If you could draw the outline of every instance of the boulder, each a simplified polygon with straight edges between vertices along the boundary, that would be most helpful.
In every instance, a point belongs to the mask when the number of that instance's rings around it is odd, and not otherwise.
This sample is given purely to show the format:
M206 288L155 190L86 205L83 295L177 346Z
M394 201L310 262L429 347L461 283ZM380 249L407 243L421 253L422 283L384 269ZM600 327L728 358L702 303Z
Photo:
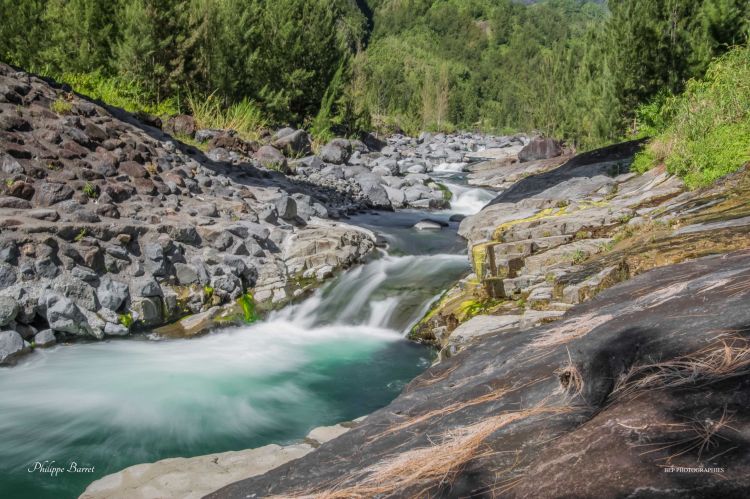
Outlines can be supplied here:
M108 336L125 336L129 334L129 328L121 324L111 323L113 322L107 322L104 327L104 334Z
M551 158L556 157L561 155L563 151L559 142L549 138L543 138L539 137L534 139L518 153L518 158L520 162L525 162Z
M363 195L365 196L373 208L382 208L391 209L392 207L387 193L384 187L379 183L380 177L379 177L371 173L359 174L355 179L362 190Z
M192 284L198 282L199 278L195 267L189 264L179 263L174 263L175 273L177 280L180 285L187 285Z
M193 138L196 132L196 124L195 120L192 116L183 114L170 117L164 126L164 131L173 135L182 136Z
M272 145L277 149L284 152L284 154L291 156L308 155L311 151L311 144L308 133L303 130L295 130L276 139Z
M51 329L55 331L64 332L80 336L91 335L92 331L87 321L86 317L75 303L69 299L58 295L52 295L47 299L46 312L47 321Z
M137 321L144 326L154 326L163 323L162 301L160 297L138 297L133 299L131 307L131 311L133 315L133 319Z
M0 365L9 364L13 363L17 357L28 351L29 349L28 345L18 333L14 331L2 331L0 334Z
M19 309L18 304L14 298L7 296L0 296L0 327L4 327L13 321L16 317L18 313Z
M253 157L264 167L269 169L276 170L286 173L289 171L287 161L284 155L277 149L272 146L267 145L260 147Z
M97 291L97 297L101 306L107 309L114 311L119 310L122 305L129 297L129 289L127 284L119 281L117 281L105 276L101 281Z
M44 182L36 187L34 195L32 199L32 203L37 206L50 206L72 198L74 193L73 189L69 185L49 182Z
M326 163L339 164L345 164L351 155L351 145L347 139L334 139L322 148L319 153L320 158Z
M286 194L284 194L273 201L273 204L279 217L283 219L289 220L294 219L297 215L297 205L295 199L290 196Z
M40 348L44 348L53 346L56 342L56 338L52 329L44 329L36 334L33 339L35 347Z

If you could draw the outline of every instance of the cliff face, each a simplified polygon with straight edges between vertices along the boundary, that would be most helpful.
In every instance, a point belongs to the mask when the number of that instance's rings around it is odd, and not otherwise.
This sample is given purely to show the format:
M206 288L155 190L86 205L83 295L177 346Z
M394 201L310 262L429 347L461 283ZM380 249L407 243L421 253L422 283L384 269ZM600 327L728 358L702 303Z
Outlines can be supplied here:
M583 155L563 163L527 163L530 175L514 183L489 206L461 224L476 273L448 292L414 332L442 347L443 361L415 379L391 405L369 416L361 425L305 457L257 477L240 481L207 496L213 498L258 496L383 497L616 497L668 497L736 495L749 486L746 435L750 421L744 409L750 398L750 285L750 209L747 202L750 180L747 170L727 178L709 189L686 192L680 181L657 170L639 177L626 172L635 144L628 144ZM505 169L521 166L497 162L495 178Z

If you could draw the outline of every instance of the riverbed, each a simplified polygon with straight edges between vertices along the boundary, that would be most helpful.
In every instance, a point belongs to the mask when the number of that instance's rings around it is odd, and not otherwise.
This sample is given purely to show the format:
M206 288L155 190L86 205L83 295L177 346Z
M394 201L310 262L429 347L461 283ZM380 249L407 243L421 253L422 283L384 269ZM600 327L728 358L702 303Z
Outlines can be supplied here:
M458 221L449 221L452 215L476 213L492 196L491 192L462 186L462 174L449 168L434 175L453 192L452 209L439 212L405 211L356 215L347 222L374 230L387 244L366 263L342 273L301 302L274 313L258 324L221 329L199 338L182 340L154 340L148 334L120 340L62 345L38 352L12 368L0 369L0 496L12 498L76 498L91 481L131 465L176 456L190 456L298 441L312 428L358 418L388 404L406 384L434 361L434 351L406 340L405 335L443 290L469 271L464 241L456 235ZM416 231L412 225L426 217L449 225L440 231Z

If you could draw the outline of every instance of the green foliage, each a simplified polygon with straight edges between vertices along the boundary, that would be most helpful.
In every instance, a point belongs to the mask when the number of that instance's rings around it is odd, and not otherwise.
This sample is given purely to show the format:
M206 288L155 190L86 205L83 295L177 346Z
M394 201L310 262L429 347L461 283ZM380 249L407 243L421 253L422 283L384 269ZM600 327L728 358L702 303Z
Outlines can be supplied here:
M132 113L141 112L158 116L163 116L176 114L180 111L175 97L171 97L160 101L156 101L150 98L149 94L134 81L114 76L104 76L102 72L98 70L87 73L72 73L64 72L57 76L61 81L65 81L77 92L88 97L125 110Z
M738 47L713 62L709 68L704 79L689 81L684 93L668 101L669 113L662 113L668 116L659 134L655 136L646 149L636 157L634 168L641 172L663 162L669 171L682 177L688 186L695 187L706 185L750 162L750 47Z
M258 320L259 316L257 313L254 300L252 293L248 292L242 295L238 300L238 302L242 309L244 321L247 323L252 323Z
M444 200L449 202L452 198L453 194L448 187L441 183L436 183L438 189L442 192Z
M206 285L203 288L204 295L206 300L210 300L212 298L214 291L213 287Z
M87 234L87 229L85 228L81 228L74 238L75 243L76 242L80 242Z
M134 320L131 312L127 312L127 313L118 314L118 320L121 325L129 329L130 329L134 322Z
M58 114L63 115L70 113L72 110L72 104L68 101L62 98L58 98L50 105L50 109L54 112Z
M83 189L83 193L88 197L92 199L94 199L98 198L99 194L98 190L96 186L88 182L84 185Z
M570 141L582 149L629 137L660 134L672 118L671 97L685 91L686 80L703 77L711 61L735 45L746 42L750 25L750 3L745 0L611 0L605 3L580 0L550 0L530 3L511 0L26 0L0 0L0 59L66 82L79 92L132 112L165 115L192 110L202 126L230 127L251 138L266 125L292 124L309 127L319 141L335 135L353 135L369 127L415 134L422 130L448 131L470 129L498 132L538 130ZM729 137L732 130L715 132Z

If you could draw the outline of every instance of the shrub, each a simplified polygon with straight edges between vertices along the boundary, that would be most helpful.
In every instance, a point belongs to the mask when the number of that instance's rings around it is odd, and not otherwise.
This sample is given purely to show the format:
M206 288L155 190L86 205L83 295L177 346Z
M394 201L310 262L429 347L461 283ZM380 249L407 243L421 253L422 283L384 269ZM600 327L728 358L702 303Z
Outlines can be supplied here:
M738 47L711 63L704 80L690 80L684 93L672 100L667 99L664 105L670 108L657 114L667 117L662 132L653 138L645 150L636 156L633 167L637 171L642 172L663 162L669 172L682 177L690 188L707 185L750 162L750 47Z

